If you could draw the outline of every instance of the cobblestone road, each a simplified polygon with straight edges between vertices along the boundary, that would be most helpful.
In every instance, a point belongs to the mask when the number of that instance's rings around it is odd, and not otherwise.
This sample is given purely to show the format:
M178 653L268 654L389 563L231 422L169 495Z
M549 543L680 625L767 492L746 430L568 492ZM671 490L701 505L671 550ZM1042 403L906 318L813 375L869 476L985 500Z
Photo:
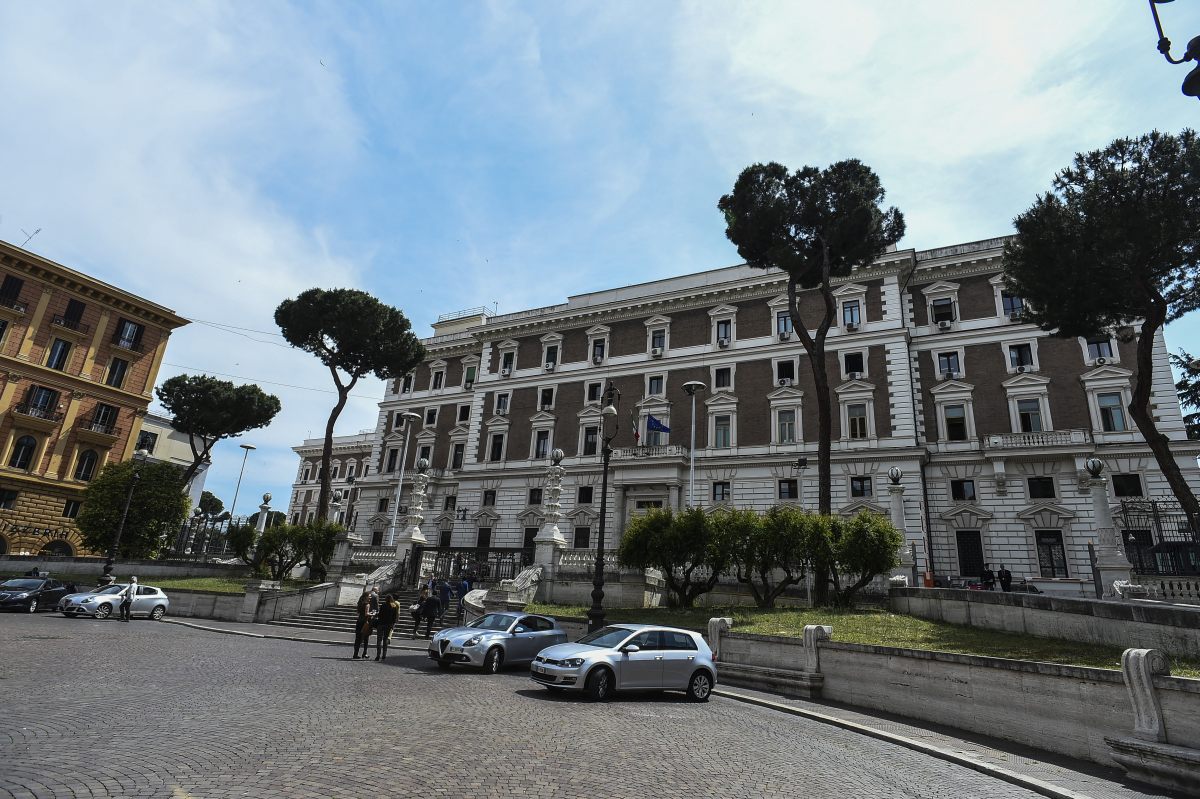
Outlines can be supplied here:
M673 696L623 698L606 705L589 704L543 690L515 671L492 677L466 671L438 672L417 655L403 652L386 664L349 660L343 648L223 635L146 621L123 624L40 615L0 614L0 797L579 797L920 797L1031 797L1031 793L963 768L828 726L719 698L698 706Z

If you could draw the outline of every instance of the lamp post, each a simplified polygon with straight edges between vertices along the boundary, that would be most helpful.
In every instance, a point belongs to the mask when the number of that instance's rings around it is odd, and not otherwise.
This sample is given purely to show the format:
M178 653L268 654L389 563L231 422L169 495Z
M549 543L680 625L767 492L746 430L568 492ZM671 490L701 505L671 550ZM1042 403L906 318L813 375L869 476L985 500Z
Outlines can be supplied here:
M407 448L413 424L421 420L420 415L407 410L399 415L404 421L403 441L400 459L400 469L394 497L388 538L384 545L394 547L397 530L398 512L402 495L402 489L405 471Z
M695 507L694 492L694 477L696 434L696 393L706 390L707 386L701 381L690 381L683 384L682 388L691 397L691 423L689 457L689 507Z
M251 444L244 443L238 446L244 450L243 461L236 486L234 495L230 510L230 517L232 518L235 510L241 483L245 467L249 452L257 448Z
M134 455L135 468L131 477L120 521L106 560L103 571L104 577L110 580L114 564L119 548L134 491L141 477L141 469L150 453L144 449L138 449Z
M617 434L619 427L616 423L620 394L610 378L605 389L601 425L601 432L603 452L602 469L602 488L599 527L592 596L593 603L587 614L589 621L589 632L593 632L604 626L605 616L603 605L605 534L607 507L607 494L609 469L612 450L611 443ZM613 423L611 435L608 431L610 419Z
M1185 63L1189 61L1195 61L1200 65L1200 36L1192 38L1188 43L1182 58L1176 59L1170 55L1171 42L1165 35L1158 14L1157 5L1173 1L1171 0L1150 0L1150 7L1159 38L1157 48L1167 61L1171 64L1176 65ZM1185 96L1200 97L1200 66L1196 66L1184 79L1181 90Z

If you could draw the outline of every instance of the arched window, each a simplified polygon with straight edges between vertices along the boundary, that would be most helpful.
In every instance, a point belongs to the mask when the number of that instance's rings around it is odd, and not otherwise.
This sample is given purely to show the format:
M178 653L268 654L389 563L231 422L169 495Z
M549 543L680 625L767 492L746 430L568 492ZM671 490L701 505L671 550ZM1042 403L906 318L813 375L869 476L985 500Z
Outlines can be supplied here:
M60 540L56 540L48 543L39 553L40 556L55 556L72 557L74 553L70 544L65 541Z
M8 553L8 543L6 539L2 536L0 536L0 555L4 555Z
M98 460L98 454L93 450L86 450L79 455L74 476L76 480L88 481L94 476Z
M9 462L9 466L16 469L28 470L31 465L37 445L36 439L31 436L25 435L16 440Z

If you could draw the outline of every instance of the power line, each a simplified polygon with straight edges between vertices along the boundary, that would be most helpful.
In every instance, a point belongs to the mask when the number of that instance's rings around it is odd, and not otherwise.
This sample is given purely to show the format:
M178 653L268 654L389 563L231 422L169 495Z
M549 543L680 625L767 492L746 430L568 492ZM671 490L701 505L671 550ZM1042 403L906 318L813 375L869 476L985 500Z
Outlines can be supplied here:
M194 367L170 363L165 363L162 365L189 371L215 375L253 382L321 393L338 394L335 390L324 389L285 383L252 377L242 376ZM366 395L352 394L348 397L375 400L380 398Z
M217 330L235 335L257 343L262 343L290 350L294 348L289 345L283 344L276 342L259 339L242 332L237 332L243 328L233 328L222 326L220 324L193 319L189 321L204 325ZM266 333L263 331L253 331L260 332Z
M204 320L196 318L184 317L193 322L208 325L220 328L227 328L229 329L275 336L283 338L282 334L272 331L265 331L254 329L241 327L213 321L209 320Z

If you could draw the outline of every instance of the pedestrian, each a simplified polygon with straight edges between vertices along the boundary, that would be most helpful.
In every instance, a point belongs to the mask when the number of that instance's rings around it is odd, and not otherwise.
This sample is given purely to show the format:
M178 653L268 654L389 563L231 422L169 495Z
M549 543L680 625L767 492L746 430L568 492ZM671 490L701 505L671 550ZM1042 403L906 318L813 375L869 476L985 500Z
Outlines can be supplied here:
M994 590L995 587L996 577L989 564L985 563L980 576L980 580L983 590L990 591Z
M121 601L119 607L121 622L130 622L131 611L133 600L137 593L138 585L136 576L131 576L129 585L120 593Z
M414 624L411 637L415 639L419 626L425 604L430 597L430 593L428 588L422 588L419 597L409 608Z
M375 585L370 590L369 600L370 602L370 615L373 617L377 615L379 610L380 604L378 589Z
M68 582L66 585L66 592L69 594L77 593L78 589L77 585L73 582Z
M439 584L439 621L443 618L450 604L451 592L450 584L447 580L442 579Z
M386 659L388 646L393 628L398 619L399 605L392 594L387 594L380 606L375 625L376 639L376 661L382 661Z
M1011 572L1007 570L1004 564L1001 564L998 574L999 583L1003 592L1010 592L1013 578Z
M369 592L364 590L357 603L356 610L355 637L353 659L360 659L360 648L361 650L361 659L366 659L371 629L370 598Z

